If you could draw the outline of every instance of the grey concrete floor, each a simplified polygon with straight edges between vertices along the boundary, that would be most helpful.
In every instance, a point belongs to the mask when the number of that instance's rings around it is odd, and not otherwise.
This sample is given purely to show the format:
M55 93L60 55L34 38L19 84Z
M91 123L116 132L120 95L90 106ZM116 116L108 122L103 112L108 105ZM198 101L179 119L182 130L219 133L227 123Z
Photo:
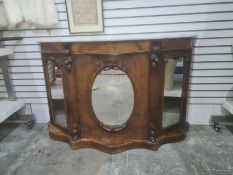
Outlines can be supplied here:
M29 130L24 125L0 124L0 175L88 175L233 175L233 134L227 128L223 128L221 133L217 133L209 126L191 126L186 139L181 142L163 145L159 150L155 151L140 149L136 149L113 155L108 154L92 149L71 150L69 146L65 143L52 140L49 138L46 124L37 124L33 129Z

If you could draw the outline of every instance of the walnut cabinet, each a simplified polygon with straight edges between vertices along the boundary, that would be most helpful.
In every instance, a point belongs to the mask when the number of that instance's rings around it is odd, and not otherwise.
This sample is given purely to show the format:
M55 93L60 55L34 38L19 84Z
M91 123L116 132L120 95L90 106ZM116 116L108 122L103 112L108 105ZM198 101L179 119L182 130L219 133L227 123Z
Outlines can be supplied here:
M41 43L41 48L50 115L49 133L51 138L66 142L70 145L72 149L85 148L93 148L110 153L115 153L135 148L143 148L155 150L161 145L166 143L179 141L185 138L188 127L186 120L186 115L192 48L193 38L174 38L167 39L132 41L97 42L77 43ZM114 112L110 113L106 113L105 120L100 117L104 112L97 114L96 110L100 109L99 105L105 102L106 96L98 96L98 92L108 87L104 85L114 78L113 74L119 77L114 82L123 94L119 108L114 107ZM174 80L181 79L178 84L175 82L173 88L166 90L164 87L166 66L171 60L178 60L179 64L175 66ZM116 123L110 121L114 119L115 114L119 114L123 110L129 110L128 117ZM93 85L97 80L100 75L101 89ZM102 111L107 111L111 101L102 106ZM167 125L163 123L169 119L174 120ZM130 85L131 91L128 92L126 82ZM132 99L130 105L125 101ZM96 103L92 102L94 98L98 99ZM116 95L112 91L108 95ZM104 76L107 71L109 76ZM168 103L168 109L165 107ZM175 104L176 107L171 106Z

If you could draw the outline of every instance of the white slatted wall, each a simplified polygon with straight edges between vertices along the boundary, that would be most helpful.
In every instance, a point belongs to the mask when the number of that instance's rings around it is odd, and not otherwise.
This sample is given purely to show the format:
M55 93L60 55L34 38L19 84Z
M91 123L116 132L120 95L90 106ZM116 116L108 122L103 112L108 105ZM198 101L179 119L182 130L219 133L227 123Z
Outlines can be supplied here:
M233 62L231 46L233 42L233 0L104 0L103 4L104 12L104 28L105 32L101 34L80 36L81 35L70 35L69 31L65 4L65 0L55 0L60 20L59 24L53 30L28 30L4 31L3 34L6 37L21 36L25 38L21 41L11 41L5 42L5 46L14 48L15 56L10 59L10 71L17 97L33 104L33 110L36 115L38 122L47 122L49 118L42 65L39 42L52 41L88 41L148 39L170 37L197 36L191 75L189 106L188 118L191 124L208 124L211 114L221 114L225 112L221 107L221 102L228 98L232 98L232 93L228 92L233 90ZM0 94L4 93L3 83L0 80ZM0 75L1 80L3 75Z

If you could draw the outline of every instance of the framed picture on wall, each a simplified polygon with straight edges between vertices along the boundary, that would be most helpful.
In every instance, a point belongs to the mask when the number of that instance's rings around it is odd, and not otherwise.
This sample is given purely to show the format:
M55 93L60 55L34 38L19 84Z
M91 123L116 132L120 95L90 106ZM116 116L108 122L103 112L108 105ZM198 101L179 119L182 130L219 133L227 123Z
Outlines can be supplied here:
M92 32L94 33L103 31L103 24L102 5L102 0L66 0L66 3L68 16L70 31L72 33L87 33Z

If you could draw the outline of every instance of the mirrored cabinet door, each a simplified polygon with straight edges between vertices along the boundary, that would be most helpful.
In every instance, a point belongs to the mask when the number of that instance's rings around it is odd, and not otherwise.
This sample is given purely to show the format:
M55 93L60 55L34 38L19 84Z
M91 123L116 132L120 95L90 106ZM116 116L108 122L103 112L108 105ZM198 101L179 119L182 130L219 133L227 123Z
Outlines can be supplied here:
M65 127L67 126L65 108L64 97L63 86L63 82L62 71L61 67L56 65L54 61L49 60L47 63L47 76L50 90L51 94L51 111L54 123L59 125L63 127Z
M168 59L166 64L165 71L164 91L164 98L163 117L163 124L162 122L163 128L164 128L177 124L180 120L180 113L182 98L181 99L182 93L183 73L183 60L184 59L181 58L177 59Z

